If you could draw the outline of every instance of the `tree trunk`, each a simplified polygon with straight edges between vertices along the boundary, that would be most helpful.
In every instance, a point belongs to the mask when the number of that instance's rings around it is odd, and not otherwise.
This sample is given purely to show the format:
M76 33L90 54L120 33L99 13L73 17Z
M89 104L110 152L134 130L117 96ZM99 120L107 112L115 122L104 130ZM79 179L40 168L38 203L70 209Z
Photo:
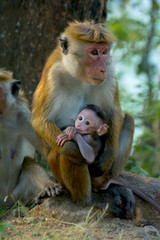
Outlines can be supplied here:
M43 67L47 58L55 46L58 36L64 29L69 21L78 20L82 21L92 19L96 22L104 22L106 15L106 0L63 0L59 1L53 0L31 0L27 1L23 0L8 0L4 1L1 1L0 14L0 68L4 68L13 71L15 79L22 80L22 86L29 100L31 100L34 90L40 78Z

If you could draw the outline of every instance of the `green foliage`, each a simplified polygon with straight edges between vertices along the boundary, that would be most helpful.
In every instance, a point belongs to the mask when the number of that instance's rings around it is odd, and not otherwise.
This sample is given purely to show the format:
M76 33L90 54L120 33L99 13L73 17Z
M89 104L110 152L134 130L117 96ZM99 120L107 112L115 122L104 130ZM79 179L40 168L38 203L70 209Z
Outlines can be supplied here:
M13 225L8 223L3 222L1 223L0 224L0 230L1 236L1 240L5 240L5 238L4 234L7 234L8 232L8 228L13 229L14 228Z
M132 154L127 164L125 169L143 176L147 176L149 175L158 177L160 174L160 104L159 93L160 88L159 81L160 77L159 70L159 64L160 58L157 53L160 51L160 21L159 8L160 8L158 0L143 1L133 0L117 1L113 0L108 3L109 12L106 27L116 35L118 40L113 50L113 53L118 51L118 59L116 64L120 65L116 74L117 74L120 87L120 99L123 110L133 115L135 120L136 134L134 140ZM129 91L129 86L133 81L137 82L137 86L134 85L133 89ZM123 79L127 79L125 84Z

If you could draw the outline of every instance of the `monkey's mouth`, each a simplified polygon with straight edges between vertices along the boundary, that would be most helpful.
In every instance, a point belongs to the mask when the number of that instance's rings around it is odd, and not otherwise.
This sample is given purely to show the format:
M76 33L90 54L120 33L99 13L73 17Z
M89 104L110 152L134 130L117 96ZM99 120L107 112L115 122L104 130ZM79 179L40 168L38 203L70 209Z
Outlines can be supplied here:
M104 80L104 79L92 78L93 80L103 82Z
M92 84L95 85L101 85L104 81L104 79L94 78L92 78Z

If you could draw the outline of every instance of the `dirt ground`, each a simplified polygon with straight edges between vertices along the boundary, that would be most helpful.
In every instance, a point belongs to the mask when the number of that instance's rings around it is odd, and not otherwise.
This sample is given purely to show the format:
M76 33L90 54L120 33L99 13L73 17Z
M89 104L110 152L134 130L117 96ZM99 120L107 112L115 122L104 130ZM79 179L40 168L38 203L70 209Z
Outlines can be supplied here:
M1 223L4 227L3 232L1 229L1 239L16 239L14 240L22 239L26 240L31 239L40 239L44 240L48 239L61 240L69 239L84 240L100 240L111 239L118 240L143 239L160 240L160 215L158 220L155 219L148 221L141 216L141 212L139 207L135 207L137 212L133 219L128 220L116 218L111 215L107 210L107 205L105 210L102 210L95 207L81 207L74 204L68 199L64 199L63 197L59 197L55 199L49 199L45 200L43 204L35 206L35 207L25 214L25 217L15 217L15 212L17 215L17 209L12 211L8 216L6 215L1 219ZM23 209L21 210L24 212L26 211Z

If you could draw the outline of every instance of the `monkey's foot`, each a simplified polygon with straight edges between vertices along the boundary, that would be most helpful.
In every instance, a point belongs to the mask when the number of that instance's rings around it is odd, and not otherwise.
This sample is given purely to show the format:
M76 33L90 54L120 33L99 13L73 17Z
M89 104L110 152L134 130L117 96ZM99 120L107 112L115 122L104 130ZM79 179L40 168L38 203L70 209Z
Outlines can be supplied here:
M133 194L131 190L127 188L115 185L111 185L106 191L109 196L110 196L109 209L114 215L120 218L125 218L127 219L132 217L133 215L135 204L135 199Z
M98 192L94 192L92 193L93 201L94 205L95 205L103 209L104 207L105 209L107 202L108 204L108 210L115 216L121 218L125 218L127 219L132 218L134 211L135 203L135 199L133 194L131 190L127 188L112 184L105 190L101 190Z
M45 187L44 191L40 192L37 197L35 201L36 204L40 204L42 201L44 199L60 195L62 193L63 189L63 187L58 183L49 182Z

